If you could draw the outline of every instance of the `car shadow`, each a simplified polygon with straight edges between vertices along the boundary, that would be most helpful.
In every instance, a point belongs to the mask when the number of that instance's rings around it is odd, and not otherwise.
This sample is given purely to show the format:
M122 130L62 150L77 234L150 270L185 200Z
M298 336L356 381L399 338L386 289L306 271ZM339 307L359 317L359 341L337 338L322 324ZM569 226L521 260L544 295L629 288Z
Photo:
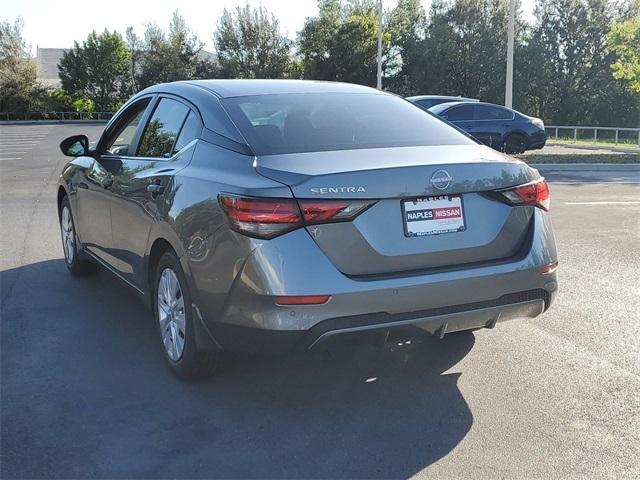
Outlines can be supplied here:
M394 478L411 476L446 455L467 435L474 418L458 387L459 373L445 373L471 350L475 341L472 333L447 335L443 340L419 339L390 343L384 348L368 346L338 346L324 354L300 353L277 357L234 356L217 376L194 382L178 381L164 365L154 324L145 305L108 273L81 278L70 276L61 260L49 260L1 272L2 296L2 477L257 478Z

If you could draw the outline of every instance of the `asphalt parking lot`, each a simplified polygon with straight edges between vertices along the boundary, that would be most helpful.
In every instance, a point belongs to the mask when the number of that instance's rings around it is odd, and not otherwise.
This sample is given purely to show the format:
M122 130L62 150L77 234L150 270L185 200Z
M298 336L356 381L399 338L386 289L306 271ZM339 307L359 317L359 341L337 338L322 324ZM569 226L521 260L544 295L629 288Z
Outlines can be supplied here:
M191 383L179 382L164 365L150 313L128 289L104 272L83 279L68 275L62 257L55 204L56 181L65 159L56 148L60 139L84 131L94 140L102 127L81 125L0 126L1 437L0 476L6 478L142 477L147 478L261 477L438 478L625 478L640 477L640 173L579 175L551 174L552 212L560 256L560 294L553 308L540 318L499 324L497 328L384 348L362 347L336 350L329 356L300 354L275 358L234 357L218 377Z

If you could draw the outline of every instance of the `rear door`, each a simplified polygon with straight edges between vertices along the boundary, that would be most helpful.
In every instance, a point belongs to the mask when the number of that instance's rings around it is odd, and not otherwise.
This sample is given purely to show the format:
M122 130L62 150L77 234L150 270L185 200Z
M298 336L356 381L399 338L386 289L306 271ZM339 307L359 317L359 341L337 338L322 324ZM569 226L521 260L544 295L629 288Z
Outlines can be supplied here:
M153 222L161 220L170 202L173 175L187 165L191 158L195 141L200 136L202 125L199 115L187 104L175 97L161 95L156 99L146 120L138 141L126 157L122 157L122 168L113 178L111 216L113 243L113 255L117 258L116 267L119 274L129 282L141 288L145 285L144 261L149 235Z
M463 104L461 105L454 106L443 112L442 112L441 116L461 129L475 137L475 124L474 120L475 114L475 105Z
M487 105L477 105L475 109L475 118L472 135L483 143L495 149L500 150L504 140L504 132L509 129L514 117L513 112L499 106Z

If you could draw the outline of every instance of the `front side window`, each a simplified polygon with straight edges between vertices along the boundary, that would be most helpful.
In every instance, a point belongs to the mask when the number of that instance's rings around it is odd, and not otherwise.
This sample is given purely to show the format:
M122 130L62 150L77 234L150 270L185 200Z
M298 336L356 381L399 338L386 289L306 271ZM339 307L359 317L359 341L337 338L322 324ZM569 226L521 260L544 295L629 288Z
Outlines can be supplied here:
M395 96L376 93L302 93L298 94L270 94L229 98L221 100L232 119L257 155L281 154L320 151L410 146L467 144L474 143L465 136L426 112Z
M157 157L168 158L172 156L174 152L174 147L179 132L190 110L187 106L180 102L167 98L162 98L156 107L143 135L138 149L137 156L144 157Z
M469 105L463 105L459 106L456 106L445 112L444 118L452 122L457 121L462 121L473 120L473 106Z
M115 155L125 155L129 154L129 149L145 110L149 101L147 100L133 106L130 111L124 114L128 119L123 122L112 134L110 134L105 147L107 153Z

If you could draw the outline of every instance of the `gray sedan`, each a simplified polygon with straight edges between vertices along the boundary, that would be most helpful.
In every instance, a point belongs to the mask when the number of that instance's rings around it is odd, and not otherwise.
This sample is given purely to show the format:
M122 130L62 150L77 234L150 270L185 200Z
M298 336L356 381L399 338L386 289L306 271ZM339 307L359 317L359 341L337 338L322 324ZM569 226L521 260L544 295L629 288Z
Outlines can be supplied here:
M394 95L356 85L320 82L275 80L214 80L177 82L150 87L131 98L110 121L93 150L85 136L72 136L61 143L62 152L74 158L63 168L57 194L64 255L71 273L88 274L100 267L113 273L149 302L158 326L158 337L169 367L183 378L210 373L225 350L280 352L293 349L324 349L339 339L352 336L380 340L494 327L498 321L537 316L549 308L556 291L557 254L548 213L550 199L548 185L535 169L483 146L446 123Z

